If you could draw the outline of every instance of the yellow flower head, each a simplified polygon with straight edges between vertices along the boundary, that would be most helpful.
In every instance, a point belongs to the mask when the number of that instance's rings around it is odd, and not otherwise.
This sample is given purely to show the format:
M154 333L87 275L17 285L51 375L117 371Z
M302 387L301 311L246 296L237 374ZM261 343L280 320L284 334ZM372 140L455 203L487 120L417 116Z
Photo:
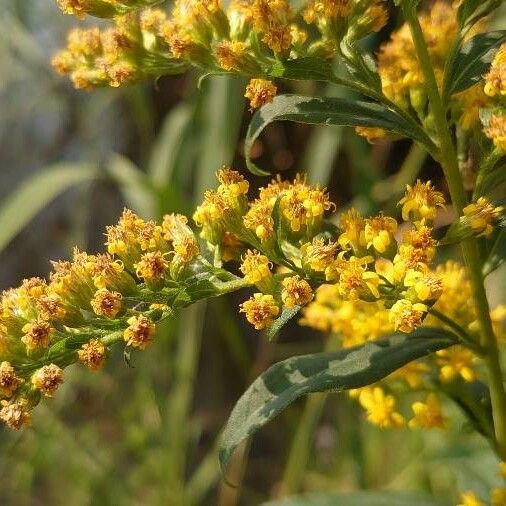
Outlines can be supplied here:
M95 371L99 370L102 367L106 357L106 352L105 347L100 340L96 339L92 339L87 343L86 343L78 350L78 354L79 360L85 364L90 370Z
M264 255L257 251L248 250L242 259L242 263L240 269L248 283L255 284L262 283L268 280L273 276L270 270L271 264L268 258Z
M249 100L250 106L250 112L272 102L277 93L277 88L272 81L263 79L251 79L248 84L244 96Z
M493 224L500 218L503 212L503 208L494 206L484 197L480 197L477 201L470 204L463 209L464 216L460 219L466 224L469 224L475 234L479 236L489 236L494 230Z
M443 283L440 277L436 274L430 271L421 272L420 270L409 269L406 274L404 280L404 286L411 288L412 298L416 302L432 302L436 300L441 296L443 289ZM410 295L410 291L408 289L408 296Z
M273 323L273 319L279 314L280 310L272 295L267 295L260 293L255 293L252 297L240 305L240 312L245 313L247 321L253 325L257 331L267 328Z
M484 90L487 95L491 97L497 96L501 97L506 95L506 44L503 44L497 52L494 58L489 72L485 77L485 85Z
M48 322L40 319L38 319L33 322L27 323L22 330L24 334L20 340L25 344L26 348L29 352L35 350L47 348L51 340L53 329Z
M143 279L149 283L157 283L162 281L169 266L169 262L164 254L158 251L144 253L139 262L135 264L136 274L139 278Z
M263 242L273 237L274 231L274 221L272 217L272 213L274 204L268 200L262 199L258 199L251 203L249 209L243 219L244 226L255 233L258 238Z
M383 91L387 97L404 107L411 105L420 113L425 114L424 108L426 101L424 86L424 76L419 63L408 24L404 24L401 28L392 34L391 40L381 46L378 58L378 70L381 78ZM419 20L428 48L430 59L438 81L441 82L444 74L444 66L456 36L458 27L455 8L444 0L436 0L430 10L419 15Z
M200 252L198 243L191 229L187 224L188 220L185 216L176 214L169 214L164 216L162 227L165 239L172 242L172 246L175 254L173 259L173 263L186 265L191 262Z
M422 322L427 311L427 306L421 303L413 303L406 299L400 299L390 309L389 317L396 330L406 333L413 332Z
M368 387L360 390L359 397L359 401L361 405L367 412L367 418L369 422L381 428L397 428L404 425L404 419L401 414L395 411L396 400L394 396L389 394L387 396L381 387Z
M124 331L123 338L127 345L143 350L152 342L155 331L155 326L148 318L143 315L139 315L137 316L133 316L126 322L130 325Z
M485 135L492 140L496 148L502 152L502 153L506 153L506 114L497 113L492 115L484 131Z
M291 46L292 41L290 25L289 22L293 15L288 0L252 0L251 5L251 16L254 30L260 34L262 42L272 51L276 54L285 53Z
M281 294L283 303L286 307L303 306L311 302L314 296L312 288L306 280L302 279L298 276L289 276L291 277L284 278L282 283L283 287L282 294Z
M356 253L361 247L365 245L364 229L366 221L356 209L353 208L341 214L339 218L341 233L338 240L340 247L344 250L352 249Z
M366 138L369 143L373 144L379 139L384 139L388 137L389 133L385 130L381 128L369 127L365 127L357 126L354 131L360 136Z
M14 430L19 430L24 425L29 425L31 422L31 417L30 413L27 409L28 401L22 398L10 401L3 400L1 401L0 418L8 427Z
M412 404L412 408L414 416L408 423L410 428L446 428L446 420L441 411L441 406L435 393L429 393L425 401L426 402L416 402Z
M313 23L317 17L321 17L329 19L346 16L351 12L352 6L351 0L310 0L304 12L304 20L308 23Z
M40 391L45 397L52 397L61 383L63 383L63 370L55 364L52 364L41 367L32 375L31 380L33 387Z
M91 302L91 305L94 312L98 315L113 319L117 316L121 309L122 305L122 295L118 292L111 292L105 288L97 290Z
M310 269L317 272L324 272L331 265L335 258L339 245L336 243L331 241L327 243L322 239L318 238L314 238L311 243L306 243L301 247L302 259L303 265L309 266Z
M433 223L437 213L437 209L445 207L445 199L442 193L434 189L433 184L429 181L423 184L419 179L413 186L407 185L407 189L404 197L398 202L402 207L402 217L404 221L411 221L419 226Z
M368 265L372 258L368 257L358 258L352 257L348 260L337 260L341 263L337 269L338 275L338 284L340 294L346 299L354 300L359 299L367 301L373 301L380 298L379 288L380 279L379 275L375 272L368 270Z
M367 248L373 247L378 253L383 254L390 250L395 243L395 234L397 230L397 221L393 218L385 216L381 214L381 215L371 218L365 219L364 236Z
M469 350L460 346L455 346L449 349L436 352L437 358L437 362L440 368L440 377L442 382L450 382L459 377L468 382L474 381L476 378L476 373L474 369L474 365L476 358L474 354Z
M3 361L0 365L0 396L4 398L10 398L14 392L18 389L19 385L24 381L17 376L14 368L8 361Z
M403 235L403 239L398 248L398 255L393 262L402 261L407 268L415 268L421 264L429 264L434 258L436 254L436 248L437 242L433 237L431 228L422 225L417 228L406 231Z
M248 181L238 172L233 170L228 167L224 167L217 172L216 176L220 184L217 190L231 206L234 205L235 200L248 193L249 185Z

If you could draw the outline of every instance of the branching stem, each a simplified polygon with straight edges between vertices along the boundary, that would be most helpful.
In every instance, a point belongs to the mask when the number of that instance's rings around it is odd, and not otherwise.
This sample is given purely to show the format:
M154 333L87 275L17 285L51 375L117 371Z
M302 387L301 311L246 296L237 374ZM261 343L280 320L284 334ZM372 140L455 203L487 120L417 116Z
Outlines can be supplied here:
M504 386L499 356L499 352L490 317L490 311L485 289L481 263L477 246L475 239L468 239L462 242L462 251L467 265L481 332L481 344L485 351L484 361L488 372L496 438L500 457L506 460L506 391ZM466 194L459 169L457 155L447 118L447 112L442 100L424 36L417 16L416 7L413 3L404 1L402 5L404 16L410 28L415 47L424 77L426 89L438 134L439 140L439 160L442 166L456 213L460 216L467 202Z

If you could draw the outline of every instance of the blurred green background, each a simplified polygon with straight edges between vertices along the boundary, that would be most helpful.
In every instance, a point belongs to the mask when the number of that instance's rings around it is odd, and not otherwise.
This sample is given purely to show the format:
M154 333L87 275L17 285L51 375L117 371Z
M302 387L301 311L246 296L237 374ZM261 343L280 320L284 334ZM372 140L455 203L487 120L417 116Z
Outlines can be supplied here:
M229 488L221 479L215 450L217 437L234 403L252 379L274 360L323 348L324 337L293 325L286 328L275 346L247 326L236 310L245 293L193 306L160 330L155 345L144 353L134 355L128 368L119 349L101 373L91 373L78 366L68 370L64 386L55 398L36 409L33 427L16 434L0 428L0 505L255 505L285 494L316 491L412 490L440 497L442 504L456 504L457 490L471 488L486 495L496 471L496 461L482 439L469 433L456 412L453 432L380 431L367 425L358 407L344 396L315 395L296 404L254 437L245 470L237 458L231 473L237 480L244 473L242 488ZM0 0L0 288L6 288L26 277L47 274L50 259L68 258L74 245L92 252L102 249L104 225L114 223L125 204L146 218L157 218L170 211L189 213L205 189L214 185L214 171L225 163L245 171L241 145L250 116L243 98L244 82L226 77L207 79L198 91L195 75L189 74L122 89L77 92L50 69L50 56L64 41L66 31L78 21L61 14L51 0ZM311 181L326 185L341 208L353 203L366 213L383 209L395 212L395 202L405 185L420 175L442 184L438 169L415 147L406 142L369 145L350 130L286 124L271 125L256 148L259 164L292 178L296 171L305 171ZM299 93L340 94L339 90L305 84L293 88ZM253 186L265 184L265 180L250 178ZM314 498L304 504L330 504ZM369 41L374 49L381 39Z

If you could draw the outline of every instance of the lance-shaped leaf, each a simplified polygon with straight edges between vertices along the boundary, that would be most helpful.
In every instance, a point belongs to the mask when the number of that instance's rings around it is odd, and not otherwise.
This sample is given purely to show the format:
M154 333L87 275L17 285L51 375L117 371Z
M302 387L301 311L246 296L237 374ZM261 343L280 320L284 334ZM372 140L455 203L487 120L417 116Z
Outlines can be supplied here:
M459 340L455 335L442 329L428 328L421 328L410 334L394 333L382 339L352 348L329 352L293 357L273 365L252 383L236 404L225 427L221 440L219 455L221 468L225 471L230 458L237 445L253 434L299 397L313 392L342 391L362 387L376 382L408 363L434 352L456 344Z
M464 0L461 4L458 10L457 15L458 24L463 31L469 28L479 20L486 16L501 5L501 0Z
M452 94L461 92L467 89L481 80L488 70L498 46L506 40L506 30L502 30L476 35L462 45L459 50L454 53L447 64L445 71L444 86L443 96L448 99Z
M268 74L274 78L282 78L292 80L332 81L334 77L332 66L328 61L315 57L306 57L283 61L278 61L268 69Z
M484 264L483 269L483 275L487 276L501 266L506 260L506 230L503 229L499 231L488 257Z
M248 128L245 143L245 150L247 166L251 172L260 175L267 175L268 173L258 168L251 160L250 156L252 146L267 125L275 121L292 121L309 124L350 126L354 127L358 126L380 128L404 137L408 137L426 144L430 142L423 130L414 128L414 125L383 105L376 102L346 98L327 97L327 98L290 95L279 95L270 103L258 110L253 117Z

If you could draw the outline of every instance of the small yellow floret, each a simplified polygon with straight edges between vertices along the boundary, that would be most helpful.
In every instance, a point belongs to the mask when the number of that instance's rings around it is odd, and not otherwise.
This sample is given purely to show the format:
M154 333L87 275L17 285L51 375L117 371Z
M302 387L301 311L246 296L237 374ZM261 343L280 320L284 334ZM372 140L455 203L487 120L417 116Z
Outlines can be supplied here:
M367 412L367 418L369 422L381 428L400 427L404 424L404 419L402 415L395 410L396 401L393 395L386 395L382 388L378 387L361 389L359 395L359 401L362 406Z
M260 293L255 293L252 297L240 305L240 312L245 313L247 321L253 325L257 331L267 328L273 323L273 319L279 314L280 310L272 295L267 295Z
M0 418L8 427L14 430L19 430L24 425L30 425L31 421L31 417L30 413L27 409L28 401L24 398L11 401L1 400Z
M61 383L63 383L63 370L55 364L51 364L42 367L33 374L31 378L31 382L34 388L38 389L45 397L52 397Z
M14 368L8 361L3 361L0 365L0 396L5 398L9 398L16 391L23 380L17 376Z
M282 300L284 305L289 308L295 306L302 306L308 304L313 299L314 295L312 288L306 280L302 279L298 276L291 276L284 279L282 283L283 287L282 294Z
M137 316L133 316L126 321L129 325L128 328L124 330L123 338L127 345L143 350L152 342L156 327L148 318L143 315L139 315Z
M261 283L271 278L272 274L270 270L271 264L268 258L264 255L257 251L248 250L244 256L241 263L240 270L248 283L255 284Z
M406 299L400 299L390 308L389 318L396 330L406 333L411 333L422 323L423 319L427 312L427 306L421 303L413 303Z
M105 288L97 290L91 302L91 305L94 312L98 315L113 319L115 318L121 309L122 305L122 293L110 291Z
M441 411L441 407L437 396L433 393L429 393L425 401L426 402L416 402L412 404L412 409L415 417L411 419L408 424L410 428L446 428L446 421Z
M503 211L503 207L497 207L492 204L484 197L480 197L477 201L470 204L463 209L464 217L465 222L469 224L475 234L479 236L489 236L494 230L493 224L499 219Z
M250 106L250 110L252 111L272 102L277 93L277 88L273 82L265 79L251 79L246 88L245 94L244 96L249 100Z
M445 199L442 193L434 189L433 184L429 181L423 184L419 179L413 186L407 185L407 189L404 197L399 201L399 205L402 205L402 217L404 221L411 221L418 225L422 225L433 222L436 216L437 209L445 207Z
M89 342L84 344L78 352L79 360L83 362L90 370L95 371L101 369L105 360L106 354L105 347L100 340L96 339L91 339Z

